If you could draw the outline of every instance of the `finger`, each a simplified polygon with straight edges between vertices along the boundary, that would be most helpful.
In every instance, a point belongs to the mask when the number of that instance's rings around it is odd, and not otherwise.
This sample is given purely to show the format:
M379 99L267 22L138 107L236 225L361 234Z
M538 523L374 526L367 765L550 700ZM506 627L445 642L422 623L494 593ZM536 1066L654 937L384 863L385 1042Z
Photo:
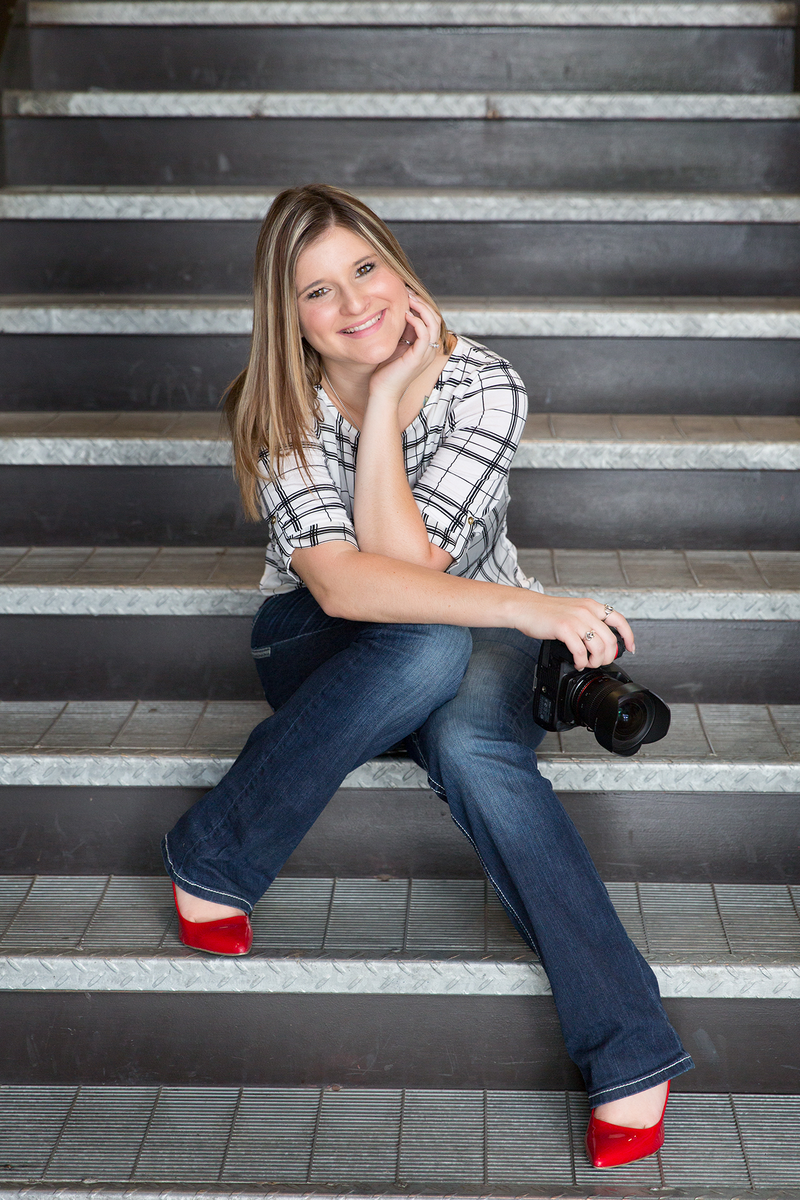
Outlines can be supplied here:
M619 632L623 639L626 648L630 653L635 653L635 640L631 627L625 618L619 613L612 611L604 619L605 624L611 628Z
M589 666L594 669L598 668L606 664L609 659L609 650L598 630L593 626L586 630L583 636L583 640L587 650Z
M431 331L423 318L409 310L406 315L408 321L412 323L417 336L417 340L414 344L414 349L418 348L418 351L421 356L432 348Z
M567 647L572 655L574 664L577 670L582 671L589 665L589 657L586 645L579 634L569 631L562 634L561 639Z
M440 331L440 319L438 315L429 304L422 300L409 290L409 297L415 307L425 322L426 327L432 336L430 340L434 342L438 341L438 335Z

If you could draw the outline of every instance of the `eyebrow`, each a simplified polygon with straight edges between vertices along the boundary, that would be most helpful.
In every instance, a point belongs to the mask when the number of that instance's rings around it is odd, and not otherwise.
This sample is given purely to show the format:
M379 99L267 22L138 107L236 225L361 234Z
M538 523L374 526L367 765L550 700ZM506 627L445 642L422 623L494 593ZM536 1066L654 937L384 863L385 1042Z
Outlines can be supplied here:
M303 293L312 289L324 282L324 279L319 279L306 285L298 290L297 295L299 296ZM364 256L352 264L353 267L357 267L369 259L376 257L375 252Z

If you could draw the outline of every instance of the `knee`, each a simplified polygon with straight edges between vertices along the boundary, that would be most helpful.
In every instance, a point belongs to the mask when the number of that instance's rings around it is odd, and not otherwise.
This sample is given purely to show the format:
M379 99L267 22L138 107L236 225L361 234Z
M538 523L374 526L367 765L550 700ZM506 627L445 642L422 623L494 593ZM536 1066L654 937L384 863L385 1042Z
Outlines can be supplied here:
M472 650L472 638L468 629L449 625L397 625L380 627L388 633L391 648L390 661L393 681L397 687L427 697L430 711L454 698L464 677Z

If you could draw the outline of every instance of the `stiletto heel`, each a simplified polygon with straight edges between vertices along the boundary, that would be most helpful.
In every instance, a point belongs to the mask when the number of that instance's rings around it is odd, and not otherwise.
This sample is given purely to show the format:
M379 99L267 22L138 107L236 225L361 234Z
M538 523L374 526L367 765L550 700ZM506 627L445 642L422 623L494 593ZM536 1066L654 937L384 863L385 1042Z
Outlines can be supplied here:
M196 922L186 920L180 913L175 885L173 881L173 893L179 921L181 943L188 947L219 955L234 956L247 954L252 947L253 935L249 917L245 914L227 917L216 921Z
M610 1168L633 1162L656 1153L664 1144L664 1118L670 1087L669 1082L660 1120L653 1126L641 1129L616 1125L597 1119L592 1111L586 1135L586 1151L595 1168Z

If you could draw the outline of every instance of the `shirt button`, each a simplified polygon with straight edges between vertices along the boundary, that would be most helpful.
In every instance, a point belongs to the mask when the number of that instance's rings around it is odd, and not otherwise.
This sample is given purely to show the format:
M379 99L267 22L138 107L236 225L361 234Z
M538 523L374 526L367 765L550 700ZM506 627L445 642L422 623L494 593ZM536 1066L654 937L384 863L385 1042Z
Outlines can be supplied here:
M474 519L471 515L469 518L468 516L468 524L471 525L474 523Z

